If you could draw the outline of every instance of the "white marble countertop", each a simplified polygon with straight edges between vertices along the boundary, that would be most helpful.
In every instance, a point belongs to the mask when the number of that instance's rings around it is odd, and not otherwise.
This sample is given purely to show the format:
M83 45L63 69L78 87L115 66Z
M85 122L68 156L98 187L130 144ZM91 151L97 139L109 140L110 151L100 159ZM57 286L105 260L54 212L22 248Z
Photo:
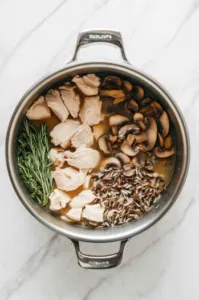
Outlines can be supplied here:
M45 299L52 300L80 300L84 299L101 300L117 299L134 300L144 299L151 300L199 300L199 203L198 198L199 186L198 182L199 168L199 41L198 35L199 21L199 0L179 0L114 0L40 0L28 1L0 0L0 117L1 121L0 132L0 186L0 300L23 300ZM96 271L82 269L77 265L75 252L73 246L69 240L52 232L36 221L23 207L14 192L7 174L4 155L5 134L9 120L15 106L25 91L41 77L61 67L71 58L78 32L87 28L102 28L118 29L122 33L128 59L134 66L158 79L170 92L175 98L183 113L188 125L192 149L192 156L189 174L183 190L176 203L163 219L154 226L140 235L130 240L126 247L122 264L115 269ZM82 49L81 56L86 57L104 57L119 60L119 52L112 47L101 47ZM84 245L88 252L94 253L99 245Z

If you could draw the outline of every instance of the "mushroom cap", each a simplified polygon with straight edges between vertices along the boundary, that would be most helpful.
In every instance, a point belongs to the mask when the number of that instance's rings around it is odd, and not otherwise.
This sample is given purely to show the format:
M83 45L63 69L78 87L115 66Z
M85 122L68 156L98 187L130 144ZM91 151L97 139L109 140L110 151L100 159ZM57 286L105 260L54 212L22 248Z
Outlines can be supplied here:
M138 112L136 112L133 117L133 118L135 122L140 120L144 120L144 118L143 114L142 114Z
M162 133L163 137L166 137L168 135L170 126L169 122L169 118L167 113L166 112L165 110L160 117L160 122L162 129Z
M133 99L130 99L128 102L127 107L128 109L134 112L138 112L139 108L139 106L137 102Z
M108 139L108 136L107 135L103 135L99 138L98 143L100 150L101 150L106 154L110 154L112 150L111 143Z
M126 139L127 142L131 147L135 141L135 135L130 133L130 135L129 133Z
M142 105L141 109L140 110L141 113L146 116L153 116L155 115L159 117L159 116L163 111L162 106L156 101L154 101L150 102L150 101L151 99L149 98L147 98L142 101L142 104L144 100L146 104L148 101L148 104ZM150 100L149 100L147 99L150 99Z
M130 162L130 158L125 154L121 152L117 153L115 157L119 159L123 164L129 164Z
M159 102L155 101L152 101L151 105L153 106L155 114L156 113L157 114L158 113L162 113L163 111L163 109Z
M149 125L147 132L146 130L147 138L147 146L144 145L145 150L148 151L152 150L156 142L157 138L157 125L156 120L152 117L147 117L146 120Z
M108 87L106 88L110 89L117 87L121 87L122 86L122 82L121 79L117 76L113 75L109 75L105 77L102 84L103 87Z
M146 130L146 126L144 122L144 118L143 114L142 114L138 112L136 113L135 113L133 118L136 124L138 124L138 125L141 129L141 130L145 131Z
M119 136L115 135L109 134L108 137L109 141L113 144L117 141L118 137Z
M140 150L138 146L134 146L133 149L126 140L125 140L122 145L121 148L122 152L128 156L136 156L139 152Z
M113 100L113 104L117 104L125 101L126 97L125 96L123 97L116 98Z
M171 135L167 135L169 136L165 137L164 142L164 148L168 150L170 150L172 147L172 139Z
M144 93L145 93L143 88L140 86L135 85L133 88L133 93L134 91L136 95L139 99L143 99L144 95Z
M175 154L175 150L173 146L170 150L168 150L164 148L156 147L154 150L155 155L160 158L166 158L171 156Z
M112 126L111 128L113 135L117 135L118 134L118 130L117 126Z
M125 123L129 122L129 118L126 117L118 114L116 114L109 117L109 125L112 126L116 126L121 125Z
M101 167L106 168L113 166L114 167L121 168L121 165L120 160L114 157L110 157L105 159L104 159L101 164Z
M127 91L131 91L133 87L132 83L128 82L130 81L124 80L123 82L124 86Z
M147 97L143 99L141 103L142 108L143 107L149 105L152 101L152 99L148 97Z
M149 104L145 106L141 107L140 112L141 113L145 116L150 116L154 115L154 109L152 105L150 104L152 103Z
M136 141L136 145L137 144L147 141L147 137L148 139L146 132L141 132L141 133L136 135L135 137Z
M106 96L114 98L118 98L125 97L125 94L123 90L119 89L114 89L110 90L100 90L100 96Z
M164 147L164 140L161 134L159 133L158 132L158 137L159 143L161 148Z
M140 131L140 129L138 125L134 123L130 123L132 124L128 124L123 126L119 129L118 135L120 139L124 139L125 137L128 133L133 132L133 133L138 134Z

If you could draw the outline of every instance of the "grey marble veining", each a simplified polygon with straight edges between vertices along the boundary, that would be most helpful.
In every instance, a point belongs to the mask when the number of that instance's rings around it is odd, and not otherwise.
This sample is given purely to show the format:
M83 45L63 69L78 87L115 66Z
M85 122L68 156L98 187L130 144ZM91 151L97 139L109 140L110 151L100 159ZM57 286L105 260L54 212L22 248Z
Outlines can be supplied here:
M9 0L0 2L0 88L1 92L0 111L1 124L0 129L0 170L1 174L0 229L0 300L42 299L59 300L94 300L118 299L177 300L199 300L198 276L199 250L198 186L199 164L198 160L199 146L199 45L198 37L199 17L199 1L183 0L140 0L85 0L48 0L41 1ZM15 106L25 91L41 77L62 67L71 59L78 32L87 28L104 28L117 29L122 33L128 59L134 66L151 75L163 84L175 98L183 113L188 126L191 144L191 161L189 173L185 186L176 203L163 219L150 229L130 240L125 251L123 263L115 269L100 271L85 270L78 267L72 243L67 239L52 232L34 220L17 199L9 180L6 169L4 155L5 134L9 120ZM85 48L80 52L79 59L106 57L117 60L121 58L119 51L110 47L99 46ZM99 251L100 246L86 244L87 252ZM115 246L111 245L108 250L112 251Z

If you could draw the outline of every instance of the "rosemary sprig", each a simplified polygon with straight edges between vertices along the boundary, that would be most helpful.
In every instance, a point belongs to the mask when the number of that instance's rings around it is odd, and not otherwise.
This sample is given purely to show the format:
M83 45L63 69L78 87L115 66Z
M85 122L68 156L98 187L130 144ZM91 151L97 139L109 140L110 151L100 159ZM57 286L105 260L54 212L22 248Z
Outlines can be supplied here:
M47 130L47 126L42 124L38 130L26 119L25 119L22 126L22 130L18 138L18 166L20 174L24 183L29 191L31 195L40 205L45 206L48 204L49 198L48 198L53 188L53 180L51 174L51 162L48 156L50 149L50 145Z

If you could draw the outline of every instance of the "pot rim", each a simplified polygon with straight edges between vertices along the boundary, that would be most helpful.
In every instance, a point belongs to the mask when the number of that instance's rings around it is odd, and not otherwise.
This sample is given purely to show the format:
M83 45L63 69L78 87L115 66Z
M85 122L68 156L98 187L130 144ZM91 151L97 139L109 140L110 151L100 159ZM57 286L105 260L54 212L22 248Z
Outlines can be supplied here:
M62 235L66 236L71 239L87 242L112 242L127 239L138 234L147 229L160 220L173 205L180 193L183 187L188 171L190 155L189 147L190 147L187 128L183 117L177 105L167 90L152 77L141 72L126 62L116 63L112 60L85 60L76 62L72 62L68 64L63 68L41 79L32 86L24 95L16 107L12 115L8 128L6 138L6 145L5 150L8 173L14 189L20 200L26 208L36 219L49 228ZM12 149L13 139L13 133L19 117L19 110L26 99L30 94L34 94L35 90L40 88L48 83L56 76L78 70L83 67L88 68L98 67L101 69L109 67L111 70L119 72L120 70L130 76L135 75L141 80L153 87L167 102L175 113L179 120L180 124L184 147L184 154L183 152L184 161L182 168L178 186L165 204L159 206L155 212L151 211L135 222L128 223L110 228L102 228L92 229L70 224L65 222L65 226L60 227L62 220L58 219L51 215L33 201L27 201L27 195L25 195L24 190L19 181L17 174L13 165Z

